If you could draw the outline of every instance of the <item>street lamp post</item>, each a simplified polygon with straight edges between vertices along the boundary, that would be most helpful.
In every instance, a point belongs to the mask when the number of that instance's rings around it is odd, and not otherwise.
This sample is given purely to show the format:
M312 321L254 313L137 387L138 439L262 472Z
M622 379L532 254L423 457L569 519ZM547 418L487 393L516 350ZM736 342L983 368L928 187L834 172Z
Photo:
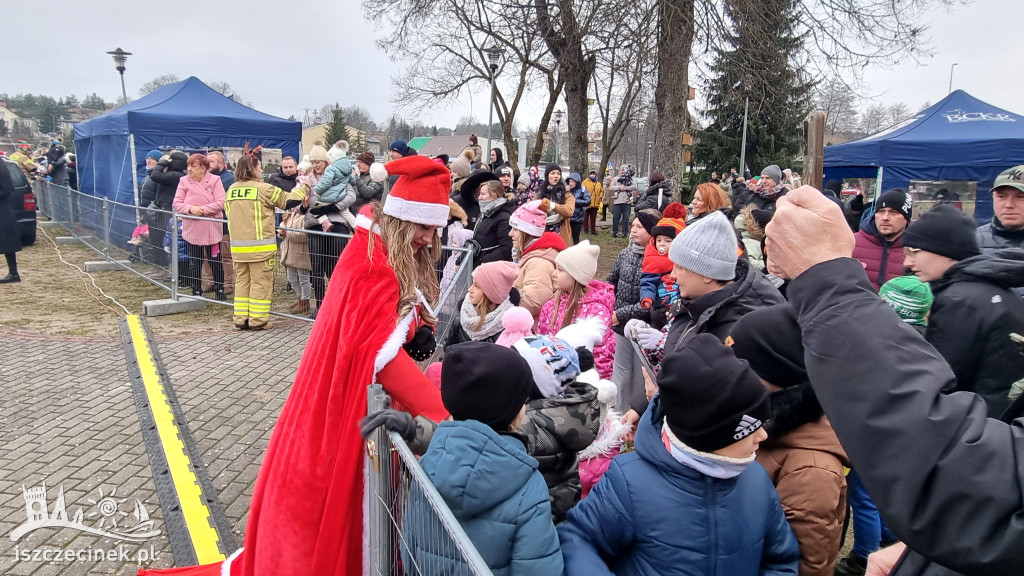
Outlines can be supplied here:
M123 51L119 46L115 51L106 52L113 57L115 64L115 69L119 72L122 86L123 104L127 104L127 97L124 79L126 57L132 53Z
M488 60L490 75L491 90L490 91L489 114L487 129L487 147L488 161L491 148L491 138L495 93L495 78L502 52L498 47L492 45L491 47L484 50Z
M954 62L951 66L950 70L950 74L949 85L948 93L951 93L952 89L953 76L954 68L959 64Z
M746 173L745 156L747 136L748 117L749 105L749 95L745 101L745 110L744 114L742 138L741 144L740 167L740 174L746 178Z
M560 166L559 160L560 152L560 124L563 118L564 112L559 110L554 112L554 116L556 125L555 144L555 163Z

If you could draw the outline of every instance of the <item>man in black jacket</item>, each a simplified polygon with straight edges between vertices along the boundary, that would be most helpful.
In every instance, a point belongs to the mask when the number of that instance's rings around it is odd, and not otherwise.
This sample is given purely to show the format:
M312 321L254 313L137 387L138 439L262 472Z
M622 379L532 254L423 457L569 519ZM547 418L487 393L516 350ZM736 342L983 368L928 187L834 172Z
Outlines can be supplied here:
M990 418L983 398L965 391L944 395L943 390L954 385L955 376L942 357L874 293L859 262L851 258L854 240L838 206L807 185L782 198L772 222L767 226L768 268L774 275L791 280L787 293L802 329L808 377L846 452L895 535L909 547L892 566L869 566L873 573L900 576L931 576L1019 574L1024 570L1024 497L1024 419L1018 419L1015 426Z
M932 209L908 228L904 235L905 264L922 282L930 282L934 298L929 317L925 337L947 361L956 376L956 390L975 392L987 400L990 417L998 417L1012 401L1008 395L1014 382L1024 379L1024 359L1010 337L1011 333L1024 334L1024 303L1011 289L1024 285L1024 251L1009 249L989 255L981 255L976 241L974 221L952 205L942 205Z
M981 251L986 254L1007 248L1024 248L1024 164L1003 171L996 179L991 191L994 214L990 222L977 228L977 239ZM1019 296L1024 297L1024 288L1019 288L1014 291Z
M149 176L157 185L155 197L153 201L154 207L161 212L156 212L155 224L150 224L150 239L154 247L162 252L164 239L169 226L170 214L174 197L177 187L187 168L188 155L179 150L174 150L159 160L155 169L151 171ZM165 266L169 260L169 256L159 256L158 265Z
M280 188L286 192L291 192L296 185L297 173L297 164L295 158L291 156L286 156L282 158L281 164L279 169L270 179L271 184Z

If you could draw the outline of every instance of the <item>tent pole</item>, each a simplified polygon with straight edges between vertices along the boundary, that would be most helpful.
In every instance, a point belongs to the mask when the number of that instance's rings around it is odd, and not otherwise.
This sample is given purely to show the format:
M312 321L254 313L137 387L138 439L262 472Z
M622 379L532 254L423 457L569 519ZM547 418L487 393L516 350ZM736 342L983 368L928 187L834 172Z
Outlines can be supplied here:
M136 224L141 221L141 217L139 203L140 194L137 176L137 160L135 146L134 135L129 133L129 143L132 168L131 173L134 197L134 201L136 214Z

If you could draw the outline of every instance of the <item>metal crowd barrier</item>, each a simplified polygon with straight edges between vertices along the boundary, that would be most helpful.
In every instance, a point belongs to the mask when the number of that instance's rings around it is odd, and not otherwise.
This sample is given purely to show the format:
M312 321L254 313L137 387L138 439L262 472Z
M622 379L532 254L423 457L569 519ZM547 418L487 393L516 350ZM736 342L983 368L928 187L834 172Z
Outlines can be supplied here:
M70 234L104 258L168 291L174 301L182 296L222 305L233 305L234 276L228 234L219 244L211 246L208 255L203 247L188 247L182 237L184 228L202 221L220 224L226 231L226 220L201 217L152 208L142 208L83 193L46 181L36 181L34 185L39 211L68 230ZM278 226L277 231L283 232L274 266L271 314L308 321L325 294L328 280L351 235L319 230ZM471 284L471 258L461 257L460 262L438 301L436 334L443 335L458 318L457 304ZM296 251L302 267L293 274L297 285L290 284L281 248L288 241L287 249ZM443 247L441 266L452 254L466 254L464 249ZM297 302L309 290L309 309L297 309ZM217 300L217 277L221 277L225 300ZM298 235L306 241L289 242L288 235ZM149 232L136 234L136 229L145 223Z
M378 576L414 575L419 576L491 576L491 571L400 435L380 427L367 441L365 462L368 509L369 573ZM368 414L390 407L390 399L378 383L368 388Z

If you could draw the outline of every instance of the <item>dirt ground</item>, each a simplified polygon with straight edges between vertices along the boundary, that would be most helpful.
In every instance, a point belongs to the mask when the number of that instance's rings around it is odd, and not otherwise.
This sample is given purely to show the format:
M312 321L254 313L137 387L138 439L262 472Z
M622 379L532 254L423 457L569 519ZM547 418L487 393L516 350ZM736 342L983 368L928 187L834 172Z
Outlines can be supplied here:
M36 244L18 252L18 264L22 283L0 285L0 330L56 336L119 338L118 319L126 314L117 304L102 296L89 278L60 260L60 256L84 269L84 262L102 259L96 252L82 245L54 245L52 238L64 234L63 230L38 228ZM132 313L142 313L142 301L169 297L168 292L139 276L127 271L91 273L97 286L124 306ZM149 318L149 323L160 336L231 330L231 307L209 305L201 311Z

